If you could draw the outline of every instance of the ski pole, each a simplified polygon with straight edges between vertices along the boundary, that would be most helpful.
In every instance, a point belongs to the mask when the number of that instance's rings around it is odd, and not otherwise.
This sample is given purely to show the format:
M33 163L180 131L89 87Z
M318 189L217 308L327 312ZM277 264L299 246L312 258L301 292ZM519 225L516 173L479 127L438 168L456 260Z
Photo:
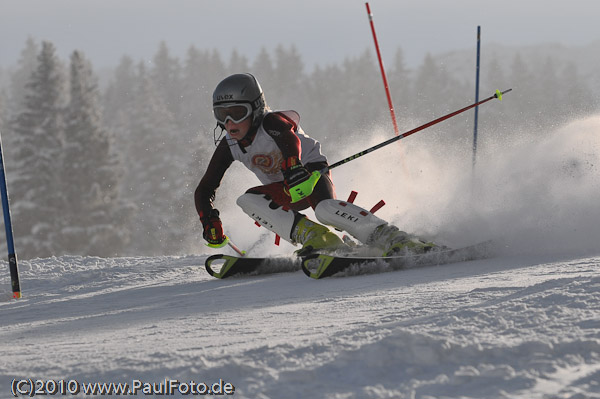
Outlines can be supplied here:
M513 89L509 89L502 91L496 90L496 94L463 108L436 119L409 131L385 141L379 144L362 151L356 154L341 160L329 166L322 169L323 170L312 172L322 174L327 172L327 171L370 153L374 151L411 135L434 125L482 104L496 98L502 101L502 95L511 91Z
M322 169L321 170L313 171L310 177L302 183L289 189L289 193L292 199L292 203L297 202L307 197L307 193L311 194L321 176L328 171L372 152L383 147L407 137L417 132L441 122L491 100L497 98L502 101L502 95L511 91L513 89L508 89L502 92L496 90L495 94L485 99L453 112L399 135L344 159Z
M245 257L247 253L247 252L240 249L233 243L229 240L228 243L229 246L242 257Z
M220 244L214 244L206 243L205 245L211 248L215 249L224 247L225 245L229 245L233 250L243 257L247 254L247 252L240 249L232 242L228 236L225 236L225 240Z

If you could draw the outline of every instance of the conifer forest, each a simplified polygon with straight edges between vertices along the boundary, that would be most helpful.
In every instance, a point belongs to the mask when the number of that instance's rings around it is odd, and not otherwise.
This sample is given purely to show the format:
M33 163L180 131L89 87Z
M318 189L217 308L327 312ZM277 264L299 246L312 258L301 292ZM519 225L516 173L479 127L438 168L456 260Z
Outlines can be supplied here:
M394 133L377 59L370 49L337 64L319 65L309 69L294 46L278 46L272 52L264 49L251 60L235 52L221 55L218 50L190 47L184 57L172 56L166 43L158 43L152 60L136 60L125 55L111 70L97 71L86 57L84 49L73 49L68 59L60 59L53 42L27 40L17 64L0 70L0 126L15 238L20 259L66 255L117 256L185 254L203 250L201 226L194 207L193 193L215 148L213 133L220 134L212 115L212 92L217 83L231 73L251 72L260 82L271 110L293 109L299 112L303 131L320 141L330 163L350 155L339 142L370 142L366 138L375 127ZM524 129L542 135L548 129L598 112L600 74L574 57L563 56L569 49L542 52L500 48L487 50L482 60L480 95L485 98L499 89L512 89L510 101L503 101L501 106L485 107L479 111L480 136L492 132L497 141L508 141ZM475 53L463 52L436 55L428 54L417 67L406 66L400 47L386 71L401 133L475 101ZM473 138L473 113L466 113L427 131L425 142L441 143L447 151L462 152L470 158ZM494 145L482 138L481 145Z

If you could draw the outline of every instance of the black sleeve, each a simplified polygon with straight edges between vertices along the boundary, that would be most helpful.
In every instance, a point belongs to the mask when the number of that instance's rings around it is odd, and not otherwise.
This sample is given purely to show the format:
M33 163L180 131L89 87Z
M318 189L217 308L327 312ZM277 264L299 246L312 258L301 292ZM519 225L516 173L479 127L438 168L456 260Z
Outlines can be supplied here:
M277 112L273 112L266 115L263 121L263 126L265 130L273 139L281 151L283 156L284 160L294 156L300 159L301 157L301 143L299 138L296 134L297 126L292 120L281 113Z
M213 208L213 202L215 198L216 191L219 186L226 171L233 162L233 158L226 139L222 139L212 157L205 173L195 191L194 197L196 209L201 220L203 217L208 216Z

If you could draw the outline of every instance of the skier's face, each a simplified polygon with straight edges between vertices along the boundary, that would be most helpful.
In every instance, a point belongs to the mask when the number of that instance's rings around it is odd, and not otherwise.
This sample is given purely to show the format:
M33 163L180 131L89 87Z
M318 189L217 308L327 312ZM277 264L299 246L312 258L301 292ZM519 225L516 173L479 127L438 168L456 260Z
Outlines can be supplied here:
M249 117L238 123L234 123L231 119L228 119L225 124L225 128L231 137L232 138L238 141L243 139L246 136L251 126L252 117Z

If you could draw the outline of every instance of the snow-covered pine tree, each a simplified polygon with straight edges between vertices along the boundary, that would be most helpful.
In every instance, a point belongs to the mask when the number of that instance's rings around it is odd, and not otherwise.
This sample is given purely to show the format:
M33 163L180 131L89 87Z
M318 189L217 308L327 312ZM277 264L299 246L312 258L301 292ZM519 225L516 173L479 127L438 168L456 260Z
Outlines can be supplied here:
M568 62L559 75L558 82L564 87L557 92L563 93L563 106L560 110L565 120L577 117L584 117L593 114L600 104L599 98L595 97L591 87L592 85L588 83L589 79L583 79L579 73L577 65L573 62Z
M182 93L182 89L184 85L181 79L181 67L177 58L171 57L166 43L164 41L160 43L159 48L153 59L153 68L149 71L150 77L158 94L163 100L167 108L172 115L178 115L181 104L183 100Z
M26 86L26 93L22 110L10 121L9 134L13 135L13 159L9 167L11 182L11 209L14 221L15 238L19 243L19 253L22 258L42 257L57 254L59 250L61 220L64 209L64 197L60 189L61 163L64 130L62 114L64 103L64 82L63 67L58 59L54 45L49 42L43 42L38 58L38 64Z
M433 109L442 105L442 101L446 92L444 89L445 83L444 81L447 77L440 66L429 52L424 58L423 63L418 67L414 83L414 96L411 102L411 114L415 117L419 117L423 122L442 114L439 108Z
M196 144L205 145L206 157L210 157L214 148L212 137L212 132L216 124L212 112L212 92L219 81L223 79L225 66L217 53L199 50L192 46L188 50L183 67L182 78L184 84L180 93L183 99L176 121L183 136L185 145L191 148L197 149Z
M113 131L118 130L122 130L129 116L127 111L134 98L134 94L137 78L136 70L134 61L129 56L124 56L115 70L114 76L104 94L103 99L103 121L105 126Z
M126 155L123 188L128 199L132 200L137 208L131 225L132 237L129 252L133 254L144 254L153 255L164 254L174 243L171 229L180 229L182 226L169 226L168 220L171 214L175 212L177 207L173 203L181 186L180 178L183 168L182 164L187 160L180 157L181 147L173 119L164 102L157 92L144 65L140 63L138 70L138 78L133 101L128 108L129 117L124 130L120 131L118 139Z
M297 51L296 47L292 45L289 49L285 49L282 45L278 45L275 50L275 67L273 75L262 78L257 75L258 82L268 81L272 89L268 90L263 86L267 100L267 103L272 102L274 109L282 109L282 107L290 107L300 112L303 112L298 107L299 101L304 95L304 87L302 83L304 79L304 67L301 56Z
M409 110L412 99L411 74L411 70L407 67L404 54L402 50L398 48L395 54L393 66L389 74L389 88L391 93L396 116L400 125L404 125L401 122L403 118L409 118Z
M70 96L65 115L65 144L63 154L63 170L61 184L67 207L63 213L61 235L61 249L68 254L114 256L122 253L122 249L128 244L130 237L127 224L133 210L133 205L128 206L121 198L119 193L120 163L112 147L113 143L109 132L102 127L99 106L99 94L97 84L90 64L80 52L74 51L70 59Z
M243 55L240 55L236 49L234 49L231 54L228 67L228 74L244 73L249 71L249 63L247 57Z
M6 103L7 103L6 97L4 92L0 90L0 133L1 131L2 133L5 122L7 119L7 115L8 115Z
M532 72L528 64L521 55L518 51L512 59L508 76L513 93L511 93L511 100L504 105L512 117L508 121L515 131L534 131L538 128L537 123L534 118L530 117L530 113L533 109L530 96L534 89L535 82L537 81L537 74Z
M13 115L18 114L24 103L26 92L27 94L26 86L37 67L38 61L38 57L40 50L39 46L32 38L28 38L21 52L16 69L11 74L9 89L10 97L10 104L8 104L8 108Z
M301 115L301 123L304 130L322 143L322 147L331 161L347 156L345 150L338 145L341 136L345 131L339 128L348 118L348 112L340 112L340 104L345 98L341 90L347 83L343 81L342 70L336 65L329 65L325 67L316 66L306 84L307 99L317 99L328 98L328 101L307 101L305 115ZM325 114L328 117L322 118L318 117Z
M2 130L3 134L2 138L3 142L5 167L11 170L14 160L14 136L8 128L8 122L14 115L18 115L23 109L25 103L26 87L38 65L38 56L40 51L40 47L32 38L28 38L22 51L16 67L9 72L10 79L6 86L5 101L0 112L4 114L5 129Z
M259 53L252 64L251 72L256 76L259 81L264 92L268 94L277 87L271 82L270 77L275 75L274 61L269 53L265 47L261 47L261 49ZM221 79L222 79L226 76L222 76Z
M190 239L190 222L195 220L195 213L193 199L195 172L187 167L189 159L193 159L195 152L199 147L198 131L204 131L202 120L213 122L210 105L207 113L202 105L211 104L211 100L202 89L208 77L207 68L212 62L207 56L195 57L196 63L190 64L191 59L187 58L183 68L178 59L170 56L169 50L165 42L161 42L158 50L153 59L152 67L148 72L153 87L169 113L165 121L168 125L168 135L162 138L169 141L161 144L164 147L162 161L170 163L165 171L171 188L165 195L162 205L164 212L159 226L162 231L159 237L161 253L177 254L189 246L184 243ZM191 50L187 56L198 54ZM191 121L201 121L196 123Z

